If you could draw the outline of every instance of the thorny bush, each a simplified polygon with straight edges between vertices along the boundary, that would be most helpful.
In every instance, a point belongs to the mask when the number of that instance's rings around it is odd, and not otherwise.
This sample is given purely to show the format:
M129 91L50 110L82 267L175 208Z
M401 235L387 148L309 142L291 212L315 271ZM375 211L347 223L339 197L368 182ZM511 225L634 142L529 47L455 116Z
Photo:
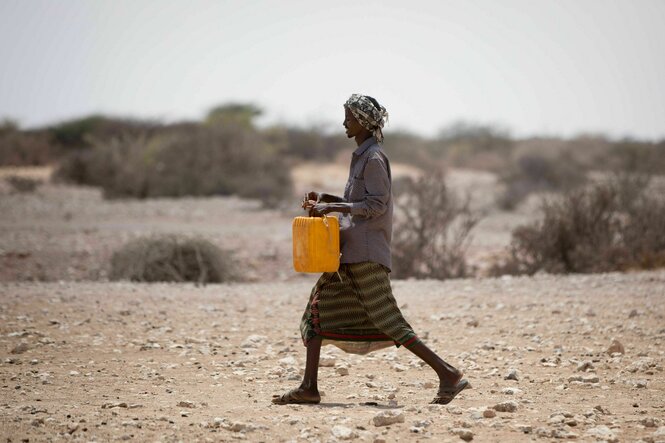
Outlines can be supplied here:
M470 239L470 232L479 220L478 214L471 210L469 198L461 199L447 187L444 176L440 172L423 176L415 181L406 178L397 182L395 226L392 242L394 276L398 278L425 278L442 279L466 277L469 273L469 267L466 260L466 254Z

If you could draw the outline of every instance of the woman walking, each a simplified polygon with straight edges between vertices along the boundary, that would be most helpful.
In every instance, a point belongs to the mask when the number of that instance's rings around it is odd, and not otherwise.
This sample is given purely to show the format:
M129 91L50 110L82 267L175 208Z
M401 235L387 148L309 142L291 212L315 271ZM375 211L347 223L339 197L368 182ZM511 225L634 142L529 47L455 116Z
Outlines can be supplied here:
M357 146L352 156L349 177L342 197L310 191L303 200L303 208L318 216L334 212L339 213L341 261L338 273L324 273L315 284L301 321L300 329L307 353L304 377L300 386L282 395L275 395L272 401L277 404L315 404L320 402L318 387L318 372L320 349L323 344L334 344L347 352L361 354L394 345L403 346L427 363L439 375L440 383L438 391L432 403L447 404L469 384L459 371L441 359L421 341L402 315L392 293L388 274L391 268L391 242L393 207L390 164L380 145L383 140L382 128L388 117L387 110L372 97L353 94L344 105L345 116L343 124L348 138L354 138Z

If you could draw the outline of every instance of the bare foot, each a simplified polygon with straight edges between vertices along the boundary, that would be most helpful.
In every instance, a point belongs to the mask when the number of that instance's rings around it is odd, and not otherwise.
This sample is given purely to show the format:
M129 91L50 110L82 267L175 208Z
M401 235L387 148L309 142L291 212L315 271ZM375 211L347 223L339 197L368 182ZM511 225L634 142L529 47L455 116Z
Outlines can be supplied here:
M321 398L318 390L308 390L300 387L291 390L284 394L280 395L273 395L272 403L281 405L290 404L316 404L320 403Z

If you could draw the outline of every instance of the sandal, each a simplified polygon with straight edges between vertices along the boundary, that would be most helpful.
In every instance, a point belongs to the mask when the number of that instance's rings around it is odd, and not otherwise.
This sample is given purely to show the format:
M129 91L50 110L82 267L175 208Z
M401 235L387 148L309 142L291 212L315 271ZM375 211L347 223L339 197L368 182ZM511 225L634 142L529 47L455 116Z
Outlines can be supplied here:
M429 404L440 404L444 405L449 403L463 390L469 386L469 382L465 379L462 379L455 385L448 388L444 388L439 390L436 397Z
M280 405L293 404L320 404L320 398L316 399L307 398L303 397L298 388L291 390L284 394L280 395L273 395L272 403Z

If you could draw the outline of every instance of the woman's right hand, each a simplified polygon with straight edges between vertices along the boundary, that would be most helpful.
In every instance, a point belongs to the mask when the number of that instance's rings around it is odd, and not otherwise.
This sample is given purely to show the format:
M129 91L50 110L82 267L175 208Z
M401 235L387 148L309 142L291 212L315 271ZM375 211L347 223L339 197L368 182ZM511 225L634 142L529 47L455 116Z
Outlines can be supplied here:
M318 203L320 198L320 194L319 193L314 191L311 191L306 194L305 195L302 201L301 206L302 208L306 210L311 209L314 205L314 204Z

